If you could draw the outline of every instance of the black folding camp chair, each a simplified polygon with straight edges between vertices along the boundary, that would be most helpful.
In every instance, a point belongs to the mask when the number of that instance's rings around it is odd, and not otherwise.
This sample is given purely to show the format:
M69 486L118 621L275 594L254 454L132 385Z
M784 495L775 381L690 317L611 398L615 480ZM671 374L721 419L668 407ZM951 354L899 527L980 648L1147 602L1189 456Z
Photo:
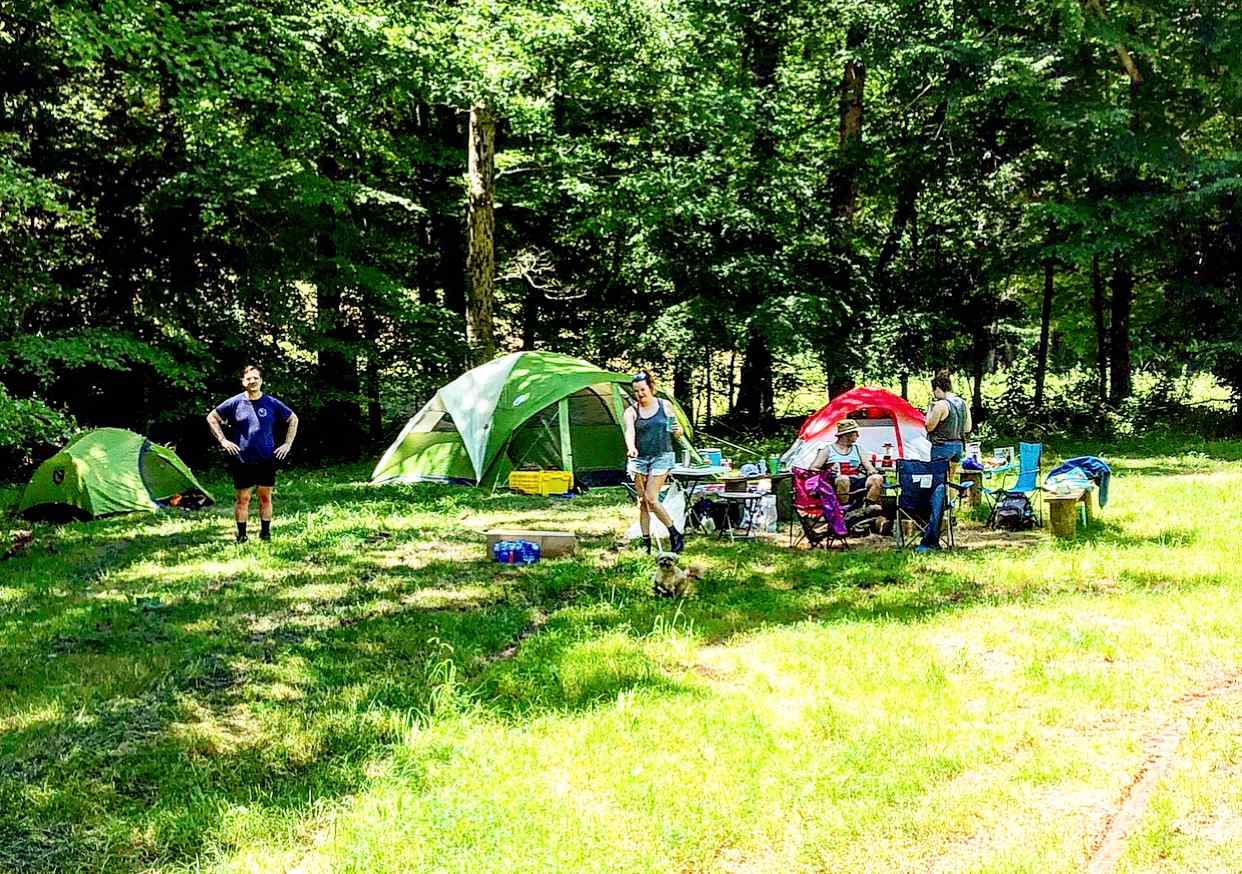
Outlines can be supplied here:
M972 482L961 484L950 482L948 478L949 463L947 459L928 461L904 459L896 461L898 498L895 522L893 528L897 547L914 546L920 551L955 546L955 513L962 496L973 486ZM919 540L906 537L905 530L907 526L920 532Z

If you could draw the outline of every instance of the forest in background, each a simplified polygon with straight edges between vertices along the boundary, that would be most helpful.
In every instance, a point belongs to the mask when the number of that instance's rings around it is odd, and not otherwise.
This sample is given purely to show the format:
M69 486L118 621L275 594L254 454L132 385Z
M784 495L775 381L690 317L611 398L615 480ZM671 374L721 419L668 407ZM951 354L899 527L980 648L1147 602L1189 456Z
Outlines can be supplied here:
M779 396L875 379L898 387L947 367L992 426L1108 433L1162 416L1185 431L1242 430L1242 8L1228 0L975 0L968 2L801 0L518 0L506 2L34 0L0 8L0 469L21 470L77 426L123 425L175 444L191 459L207 451L206 409L238 389L238 367L252 361L304 421L301 455L356 458L391 439L397 423L468 365L520 348L557 350L616 367L651 366L702 425L761 431L776 426ZM1228 412L1192 406L1183 386L1210 376L1232 400ZM1005 394L984 403L984 380L1001 379Z

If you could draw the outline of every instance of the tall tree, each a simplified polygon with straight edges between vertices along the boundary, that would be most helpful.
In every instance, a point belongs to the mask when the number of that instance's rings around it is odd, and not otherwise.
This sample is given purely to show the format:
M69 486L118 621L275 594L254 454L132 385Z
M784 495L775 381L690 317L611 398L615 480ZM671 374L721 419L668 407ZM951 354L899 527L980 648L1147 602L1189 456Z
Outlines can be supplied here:
M468 182L469 200L467 227L467 274L468 278L467 323L468 337L476 363L483 363L496 356L495 328L493 318L495 291L495 119L491 110L483 103L477 103L470 109Z

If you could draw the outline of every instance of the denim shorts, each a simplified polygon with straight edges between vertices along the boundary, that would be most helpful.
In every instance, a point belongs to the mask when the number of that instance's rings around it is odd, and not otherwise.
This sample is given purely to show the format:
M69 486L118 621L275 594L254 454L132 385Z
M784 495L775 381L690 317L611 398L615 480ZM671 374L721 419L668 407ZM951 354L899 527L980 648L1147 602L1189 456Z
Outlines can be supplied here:
M667 474L675 465L675 455L672 451L650 457L639 457L628 459L627 470L630 475L642 475L646 476Z
M948 441L938 444L932 443L930 458L933 461L941 459L947 459L952 462L959 462L963 456L964 446L963 441Z

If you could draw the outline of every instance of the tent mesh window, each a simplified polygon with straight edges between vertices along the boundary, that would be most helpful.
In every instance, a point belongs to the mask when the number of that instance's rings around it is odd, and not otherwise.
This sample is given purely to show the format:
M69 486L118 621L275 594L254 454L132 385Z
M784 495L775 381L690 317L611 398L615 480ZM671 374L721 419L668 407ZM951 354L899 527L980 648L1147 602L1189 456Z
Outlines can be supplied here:
M625 458L623 437L617 420L611 408L612 400L611 384L600 387L589 387L578 390L569 396L567 406L572 435L575 479L588 485L606 485L618 483L624 476ZM564 465L559 416L559 403L552 403L534 415L515 431L507 448L508 459L514 468L562 469Z
M586 388L574 393L568 400L568 407L571 426L604 426L613 425L616 421L610 407L611 397L605 398L591 388Z
M558 417L558 405L554 403L539 411L515 430L508 444L507 453L514 468L561 469L562 459Z
M572 429L575 478L581 484L593 487L620 484L625 478L626 457L622 429L613 409L613 392L611 383L581 389L568 399L569 418Z

